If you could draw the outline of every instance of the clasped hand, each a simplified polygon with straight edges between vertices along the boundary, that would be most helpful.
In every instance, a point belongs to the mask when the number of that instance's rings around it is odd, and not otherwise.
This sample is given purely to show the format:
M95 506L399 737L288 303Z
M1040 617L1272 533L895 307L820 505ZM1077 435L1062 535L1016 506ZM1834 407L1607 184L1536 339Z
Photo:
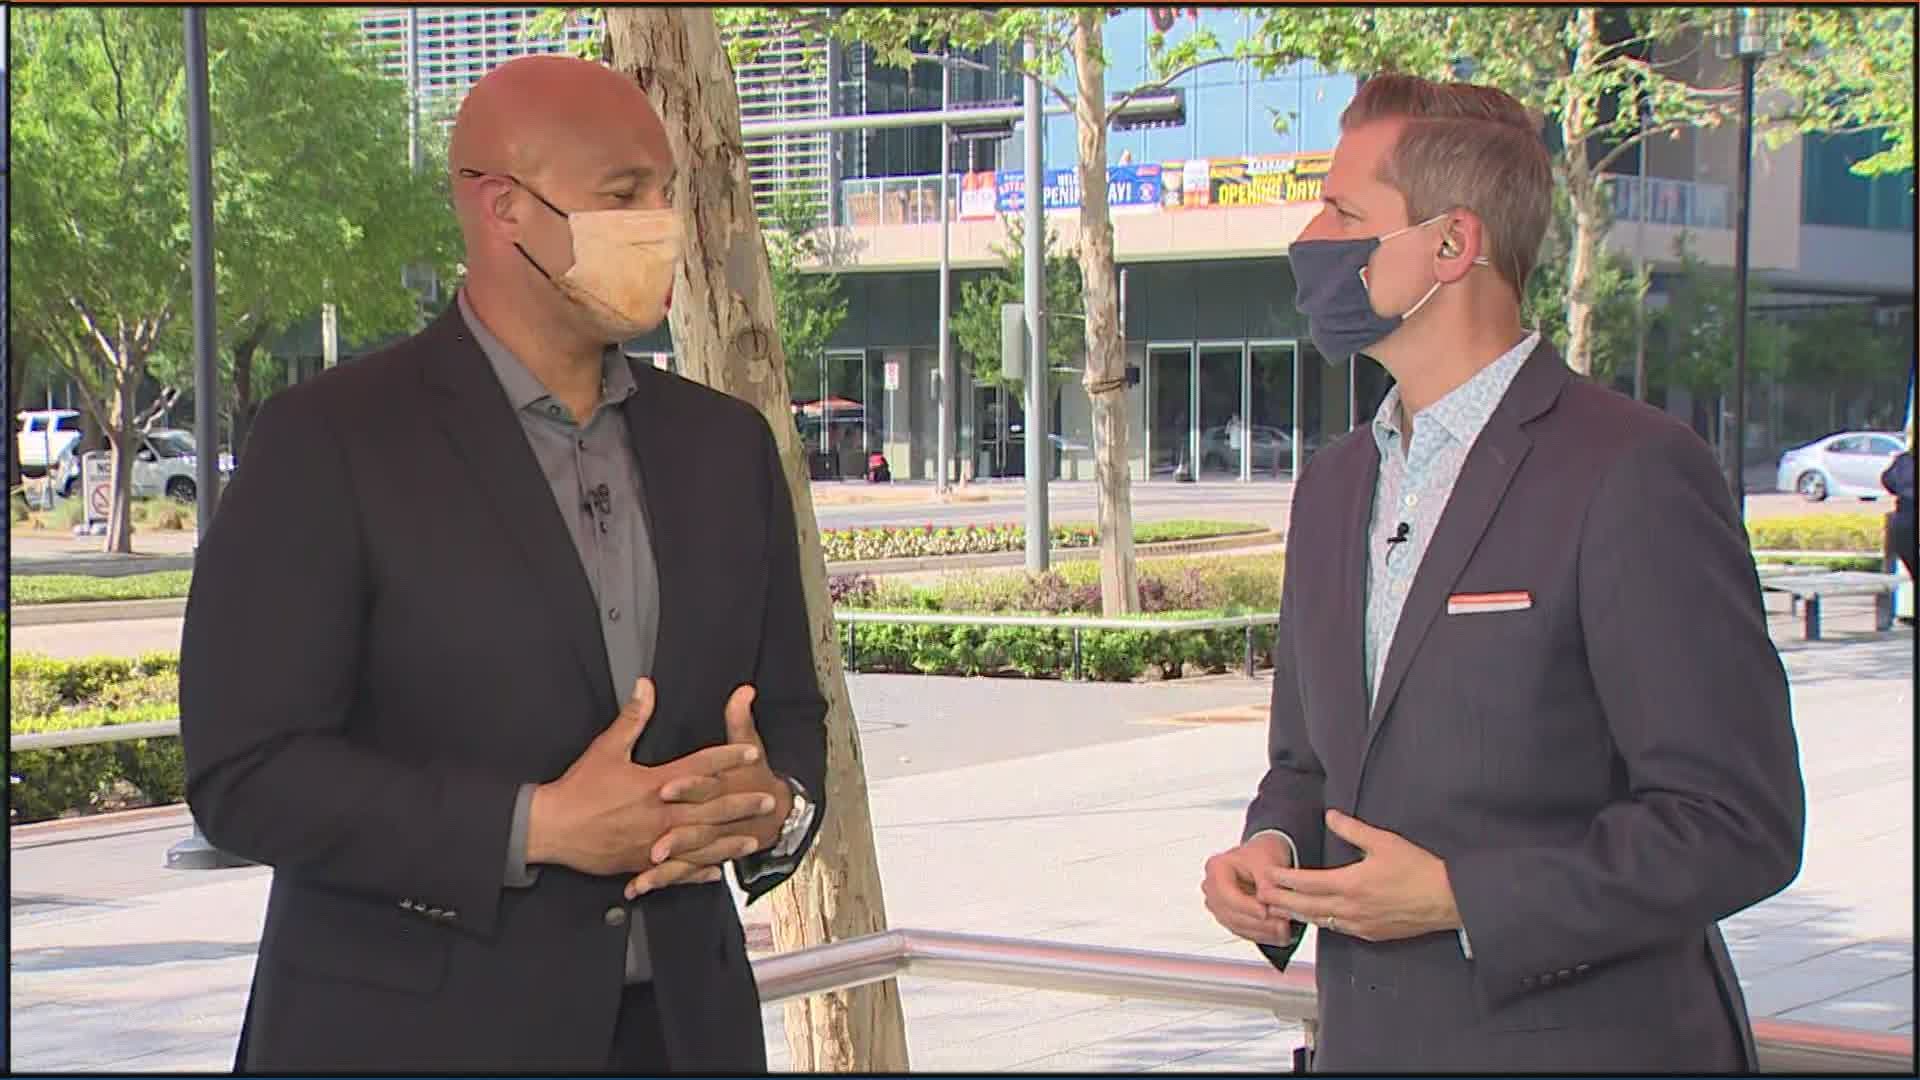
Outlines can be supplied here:
M1291 922L1309 923L1330 931L1370 941L1396 940L1459 928L1461 921L1443 860L1396 834L1330 809L1325 818L1328 830L1361 851L1362 859L1335 869L1306 869L1293 866L1285 842L1276 835L1261 835L1209 859L1202 888L1208 909L1226 929L1258 944L1281 945L1291 940Z
M528 862L560 864L590 874L634 874L625 891L629 899L668 885L720 881L723 863L762 851L774 842L792 805L792 789L770 769L752 717L753 687L738 687L725 706L727 744L705 748L655 767L632 762L633 749L652 718L657 694L651 680L643 678L612 724L594 740L562 777L535 790L529 831Z

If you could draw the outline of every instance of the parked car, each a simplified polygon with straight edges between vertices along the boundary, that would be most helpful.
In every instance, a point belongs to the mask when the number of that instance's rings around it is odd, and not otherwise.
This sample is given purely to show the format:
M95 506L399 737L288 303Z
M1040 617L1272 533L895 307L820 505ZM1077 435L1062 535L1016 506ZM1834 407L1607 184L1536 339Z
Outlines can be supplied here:
M192 432L178 429L159 429L146 434L135 454L133 469L133 496L140 498L164 495L187 503L197 499L197 449ZM70 451L60 460L55 476L55 486L64 497L74 495L81 473L78 456ZM222 453L218 464L222 473L231 473L235 465L230 454Z
M1291 467L1291 434L1277 427L1255 424L1246 430L1251 437L1251 469L1255 474L1274 473ZM1201 439L1203 465L1209 470L1239 472L1241 450L1235 438L1235 425L1220 425L1203 430Z
M56 409L23 411L17 414L16 457L24 474L34 476L42 475L69 453L82 436L80 413L73 410Z
M1879 477L1904 448L1904 437L1897 433L1855 431L1838 433L1787 451L1780 459L1776 481L1777 490L1796 492L1809 501L1818 502L1832 496L1874 500L1885 494Z

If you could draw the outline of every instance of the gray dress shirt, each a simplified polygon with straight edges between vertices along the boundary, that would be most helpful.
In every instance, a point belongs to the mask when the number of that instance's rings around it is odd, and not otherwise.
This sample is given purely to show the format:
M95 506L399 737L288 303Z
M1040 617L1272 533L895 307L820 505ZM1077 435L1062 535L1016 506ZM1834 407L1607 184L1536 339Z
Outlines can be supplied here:
M627 701L638 678L651 674L659 628L658 572L647 529L639 469L620 407L638 389L630 366L616 346L604 354L601 401L582 424L477 317L462 290L457 301L463 319L503 387L569 531L596 602L616 700ZM790 823L770 850L737 862L743 882L789 870L817 811L810 799L798 820ZM536 883L539 869L528 867L526 857L533 783L520 787L514 808L504 881L509 888L528 888ZM650 959L639 905L629 905L626 975L629 984L651 979ZM799 797L807 794L796 781L786 778Z
M504 389L571 536L595 598L616 701L627 701L637 680L651 672L658 629L658 577L643 510L640 474L620 407L637 389L632 371L617 347L610 347L604 357L601 402L582 424L476 317L463 290L458 298L461 314ZM508 887L531 887L538 871L525 865L532 789L523 784L516 801L506 873ZM627 981L640 983L652 977L644 926L638 907L629 904Z

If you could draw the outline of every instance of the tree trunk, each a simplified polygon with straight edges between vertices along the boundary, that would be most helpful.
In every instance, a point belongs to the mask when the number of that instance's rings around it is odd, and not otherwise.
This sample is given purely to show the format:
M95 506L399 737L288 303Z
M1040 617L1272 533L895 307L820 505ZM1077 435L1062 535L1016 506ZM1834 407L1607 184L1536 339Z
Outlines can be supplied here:
M1114 239L1108 196L1106 97L1102 40L1104 10L1084 9L1075 12L1072 51L1077 74L1076 111L1081 198L1079 255L1082 271L1087 356L1083 381L1092 403L1098 498L1097 523L1101 552L1102 613L1109 617L1136 612L1139 602L1133 549L1125 356L1118 316Z
M107 430L112 458L113 473L109 519L103 550L110 553L131 554L131 510L134 455L142 441L137 432L136 395L145 365L128 359L122 346L122 355L115 369L116 381Z
M233 389L235 402L232 417L232 454L237 462L243 449L255 410L253 378L254 370L254 355L268 333L265 324L256 323L255 328L235 344L233 355Z
M1567 330L1566 363L1580 375L1592 374L1592 334L1594 307L1589 285L1599 259L1603 225L1595 174L1589 167L1587 141L1592 124L1589 112L1592 103L1579 93L1569 94L1561 113L1564 171L1563 175L1574 217L1567 283ZM1602 45L1596 8L1581 8L1575 13L1579 34L1570 67L1576 75L1593 67L1601 58Z
M734 74L710 9L683 7L609 8L607 21L613 66L637 79L663 118L679 169L673 200L688 216L684 266L676 285L670 324L683 374L754 404L767 417L780 451L793 498L817 675L827 704L827 814L814 849L791 880L771 895L774 940L782 951L881 932L886 922L861 753L833 623L824 562L805 461L790 414L785 357L778 335L767 254L752 202ZM903 1014L894 980L788 1003L784 1023L794 1071L906 1072L908 1066Z

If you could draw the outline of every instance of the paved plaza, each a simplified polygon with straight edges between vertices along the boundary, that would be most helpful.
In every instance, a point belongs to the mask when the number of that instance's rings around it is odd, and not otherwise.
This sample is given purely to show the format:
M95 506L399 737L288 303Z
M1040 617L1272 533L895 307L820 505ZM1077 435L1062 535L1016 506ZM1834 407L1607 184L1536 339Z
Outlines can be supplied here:
M867 676L855 679L891 924L1250 959L1253 951L1215 926L1198 901L1202 860L1237 836L1240 814L1263 765L1264 725L1244 720L1268 684L1226 676L1186 685L1084 686L1016 681ZM219 1070L229 1068L267 891L265 870L183 872L160 870L166 848L187 834L183 814L171 809L117 820L15 829L12 871L12 1067L18 1071ZM1913 632L1873 635L1868 607L1834 604L1825 642L1802 643L1784 610L1773 625L1791 674L1810 803L1806 868L1786 892L1724 925L1755 1015L1911 1034L1913 1018ZM1258 1013L1141 1004L1106 998L907 979L901 985L915 1070L1285 1070L1299 1034ZM776 1070L787 1060L778 1007L768 1009L768 1047Z

